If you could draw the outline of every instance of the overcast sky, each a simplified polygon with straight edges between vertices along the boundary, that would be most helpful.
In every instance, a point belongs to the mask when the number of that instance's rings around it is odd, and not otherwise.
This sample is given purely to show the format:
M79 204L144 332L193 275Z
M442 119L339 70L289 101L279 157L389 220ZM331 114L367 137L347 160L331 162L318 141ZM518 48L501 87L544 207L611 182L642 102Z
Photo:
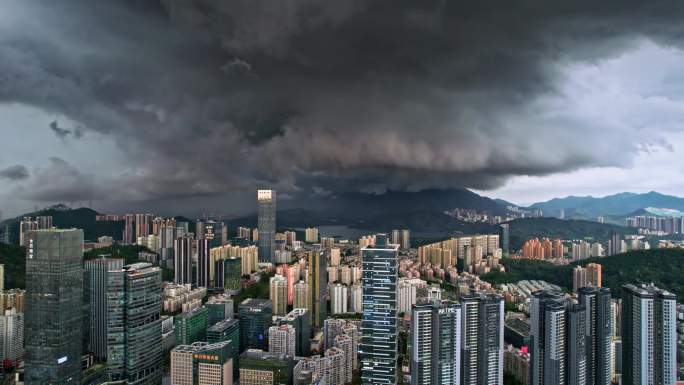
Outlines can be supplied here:
M682 196L684 180L684 51L684 3L677 1L549 1L481 2L392 0L328 2L308 0L85 1L51 2L6 0L0 3L0 209L7 216L55 203L88 204L101 211L136 210L193 215L201 213L237 214L254 210L254 189L270 186L304 205L306 195L352 191L419 190L425 188L463 187L520 204L568 195L605 195L625 191L657 191Z

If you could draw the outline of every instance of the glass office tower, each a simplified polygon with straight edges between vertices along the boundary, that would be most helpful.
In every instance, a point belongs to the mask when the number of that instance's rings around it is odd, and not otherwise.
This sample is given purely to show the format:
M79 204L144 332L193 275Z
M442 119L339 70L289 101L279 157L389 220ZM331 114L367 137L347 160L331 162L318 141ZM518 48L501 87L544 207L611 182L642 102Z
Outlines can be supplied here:
M161 383L162 371L162 325L160 317L162 296L161 269L148 263L136 263L108 273L107 292L108 313L107 330L107 369L111 381L124 381L128 384L152 384Z
M27 241L26 268L25 343L26 347L25 368L25 383L29 385L50 383L57 384L81 384L81 363L83 328L83 231L78 229L64 230L60 229L30 230Z
M275 190L258 190L258 238L259 262L274 262L275 252L276 211L276 194Z
M397 307L398 245L394 244L388 244L386 234L377 234L375 246L366 247L361 250L363 267L363 305L362 338L359 348L359 354L361 361L361 375L363 384L397 384Z

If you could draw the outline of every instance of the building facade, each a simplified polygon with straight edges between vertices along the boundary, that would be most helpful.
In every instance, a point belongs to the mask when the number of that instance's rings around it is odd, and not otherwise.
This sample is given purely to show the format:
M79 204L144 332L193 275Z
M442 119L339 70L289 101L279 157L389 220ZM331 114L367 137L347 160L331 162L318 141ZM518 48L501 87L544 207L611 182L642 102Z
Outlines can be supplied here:
M363 384L397 384L397 290L398 268L398 251L399 245L388 243L387 234L377 234L375 245L361 249L361 254L363 266L363 302L362 339L359 348L359 354L361 361L361 375Z
M492 384L503 384L504 316L504 305L503 298L497 295L476 293L462 296L460 300L462 320L461 325L462 335L461 344L462 348L461 353L462 367L461 376L463 385Z
M151 384L161 382L162 372L162 322L160 317L162 302L161 269L148 263L138 263L125 266L121 269L107 272L107 369L110 379L114 381L124 381L128 384Z
M257 194L258 208L258 246L259 252L258 254L259 262L273 262L275 255L275 242L276 220L276 194L275 190L258 190Z
M81 362L83 331L83 274L82 269L83 247L83 230L68 230L50 229L29 231L27 239L26 272L26 285L25 342L26 346L25 369L25 383L28 385L50 383L69 384L79 384L81 380Z
M622 319L622 384L627 385L655 384L674 385L676 380L676 295L652 285L635 285L629 284L623 286Z
M96 360L102 361L106 361L107 355L107 277L108 271L118 270L122 269L124 264L123 259L115 258L108 258L104 256L100 258L85 261L84 265L86 274L85 289L89 309L87 329L88 337L88 348Z
M461 347L461 308L460 304L444 301L435 301L416 304L412 309L411 328L412 349L411 354L411 385L460 385L461 361L460 353Z

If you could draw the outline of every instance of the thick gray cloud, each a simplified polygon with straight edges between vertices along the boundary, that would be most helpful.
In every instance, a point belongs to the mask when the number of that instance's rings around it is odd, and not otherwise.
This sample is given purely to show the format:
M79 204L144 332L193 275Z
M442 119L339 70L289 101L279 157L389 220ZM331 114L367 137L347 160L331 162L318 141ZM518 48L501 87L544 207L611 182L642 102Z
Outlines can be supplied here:
M0 171L0 178L7 179L13 181L18 181L26 179L30 176L27 168L23 165L14 165L1 170Z
M117 200L173 199L208 196L265 185L292 191L316 187L317 191L407 189L458 186L493 189L514 175L544 175L593 166L626 166L645 147L663 145L658 132L645 133L628 125L589 121L548 110L549 98L563 101L558 89L564 67L573 63L589 63L622 54L642 38L673 47L681 43L684 3L676 1L644 1L563 2L535 0L503 2L420 1L206 0L36 2L7 0L0 7L0 101L23 103L65 116L90 130L112 136L126 153L130 163L115 181ZM77 175L77 165L65 165L53 160L50 166L73 179L69 183L54 181L59 191L39 189L34 199L80 199L98 193L91 178Z

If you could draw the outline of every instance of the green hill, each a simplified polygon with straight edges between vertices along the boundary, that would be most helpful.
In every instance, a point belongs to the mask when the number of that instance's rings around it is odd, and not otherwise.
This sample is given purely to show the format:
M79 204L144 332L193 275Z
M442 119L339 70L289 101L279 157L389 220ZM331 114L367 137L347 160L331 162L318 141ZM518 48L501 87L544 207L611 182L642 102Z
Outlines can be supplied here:
M84 230L84 238L88 241L94 241L101 236L111 236L115 239L120 240L122 236L124 226L124 222L100 222L96 221L96 215L99 213L89 208L82 208L72 209L62 205L57 205L35 212L25 214L15 218L8 219L1 223L10 225L11 232L10 238L16 242L19 236L19 223L23 217L48 216L52 216L53 220L53 226L60 228L79 228Z
M603 268L603 287L610 287L615 295L619 295L621 286L628 283L651 282L676 294L680 299L684 298L684 249L653 249L636 251L607 257L587 259L564 266L558 266L544 261L512 259L505 259L501 261L507 269L506 273L491 273L483 275L482 279L495 284L513 282L525 279L534 279L543 280L570 289L572 288L572 269L577 265L585 265L592 262L601 264Z
M0 263L4 264L5 272L5 288L25 288L25 273L26 263L25 248L14 245L7 245L0 242Z

